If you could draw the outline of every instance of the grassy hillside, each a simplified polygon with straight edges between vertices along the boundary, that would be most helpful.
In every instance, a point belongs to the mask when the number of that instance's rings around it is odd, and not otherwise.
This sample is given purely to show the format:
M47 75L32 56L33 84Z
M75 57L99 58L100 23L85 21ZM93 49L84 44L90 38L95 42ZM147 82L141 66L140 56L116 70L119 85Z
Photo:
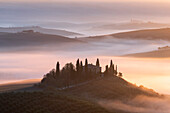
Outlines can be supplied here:
M0 111L3 113L111 113L106 110L98 105L90 102L89 101L81 100L77 98L69 96L65 96L60 94L37 92L30 93L26 92L22 92L24 93L8 93L0 94Z
M142 30L127 32L114 34L112 35L111 36L124 39L129 39L127 38L134 39L151 39L164 40L168 40L169 42L170 38L170 28L163 28L161 29L150 29Z
M128 99L136 97L137 95L154 96L158 96L158 94L152 90L147 89L143 87L138 87L128 82L123 79L116 76L114 77L109 77L99 78L95 80L89 82L89 83L79 86L68 89L65 92L78 96L83 97L90 99L124 99Z

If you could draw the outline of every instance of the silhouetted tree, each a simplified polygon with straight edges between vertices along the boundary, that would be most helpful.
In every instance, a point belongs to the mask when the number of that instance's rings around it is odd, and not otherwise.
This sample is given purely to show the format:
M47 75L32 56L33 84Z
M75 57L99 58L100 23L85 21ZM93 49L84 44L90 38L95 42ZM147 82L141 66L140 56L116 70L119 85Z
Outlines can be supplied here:
M83 64L81 60L80 65L80 67L83 67Z
M115 67L113 63L113 74L114 76L115 74L115 68L114 67Z
M111 59L110 63L109 74L112 75L114 74L113 65L113 61Z
M106 67L105 72L105 73L103 74L108 75L108 65L106 65L105 69Z
M53 69L48 73L50 74L52 78L55 78L55 69Z
M79 65L79 58L76 63L76 69L79 74L80 63Z
M97 57L96 66L100 67L99 59Z
M86 57L85 62L85 74L88 75L88 61Z
M123 75L120 71L118 75L118 76L122 78L123 76Z
M116 66L115 75L119 74L118 73L117 64Z
M56 67L56 76L57 78L60 74L60 66L59 62L57 62Z
M80 74L82 74L83 68L83 64L81 60L80 65Z
M111 59L110 63L110 67L111 69L113 65L113 61Z
M63 67L62 72L62 76L64 77L65 81L65 86L68 87L69 87L71 79L71 78L74 79L75 79L74 76L75 68L73 64L72 63L68 63Z

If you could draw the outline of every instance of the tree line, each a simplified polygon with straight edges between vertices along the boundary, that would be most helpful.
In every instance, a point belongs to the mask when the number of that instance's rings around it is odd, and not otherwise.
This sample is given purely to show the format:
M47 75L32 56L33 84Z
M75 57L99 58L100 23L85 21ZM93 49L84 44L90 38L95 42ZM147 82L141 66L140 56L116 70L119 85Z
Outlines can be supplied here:
M60 63L58 62L57 61L56 68L51 70L49 73L45 74L42 80L41 81L41 86L49 86L64 87L68 87L72 85L74 85L87 81L94 79L98 77L116 76L119 74L120 78L122 76L121 73L118 73L117 66L114 65L112 59L110 62L110 66L106 65L105 70L104 72L101 71L100 62L98 58L97 57L96 64L97 65L90 64L89 65L88 60L86 57L85 62L84 66L83 63L83 62L78 59L77 58L76 65L75 67L73 64L74 63L69 63L65 64L65 65L61 70L60 67Z

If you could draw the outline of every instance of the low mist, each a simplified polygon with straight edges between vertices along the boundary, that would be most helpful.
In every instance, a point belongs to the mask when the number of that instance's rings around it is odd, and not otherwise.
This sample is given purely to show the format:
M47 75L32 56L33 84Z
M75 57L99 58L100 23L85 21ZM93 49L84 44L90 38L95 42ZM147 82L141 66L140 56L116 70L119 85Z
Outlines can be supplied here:
M119 110L128 112L133 113L169 113L170 111L170 98L168 97L160 98L154 97L150 97L139 95L141 96L138 96L131 100L125 101L116 100L112 101L111 100L103 101L99 101L99 105L100 105L105 108L111 111L116 109Z

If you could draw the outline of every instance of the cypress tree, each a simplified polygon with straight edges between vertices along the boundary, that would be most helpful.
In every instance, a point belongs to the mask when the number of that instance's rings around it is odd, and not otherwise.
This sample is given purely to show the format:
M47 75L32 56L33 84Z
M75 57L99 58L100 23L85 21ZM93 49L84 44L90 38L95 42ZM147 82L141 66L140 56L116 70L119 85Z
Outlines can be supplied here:
M113 75L115 75L114 63L113 66Z
M76 68L77 72L79 72L80 64L79 63L79 59L78 59L76 64Z
M117 64L116 67L116 76L118 73Z
M109 72L111 75L114 74L113 65L113 61L111 59L110 64Z
M80 65L80 74L82 74L83 68L83 64L81 60Z
M99 59L97 57L96 66L99 67L100 67Z
M85 62L85 72L87 76L88 73L88 61L86 57Z
M60 66L59 62L57 62L56 69L56 76L57 78L60 74Z
M113 63L112 59L110 63L110 68L112 68L113 64Z
M85 62L85 66L87 66L88 65L88 61L86 57Z
M83 64L81 60L80 65L80 67L83 67Z
M105 74L108 75L108 66L107 64L105 68L107 68L105 70Z

